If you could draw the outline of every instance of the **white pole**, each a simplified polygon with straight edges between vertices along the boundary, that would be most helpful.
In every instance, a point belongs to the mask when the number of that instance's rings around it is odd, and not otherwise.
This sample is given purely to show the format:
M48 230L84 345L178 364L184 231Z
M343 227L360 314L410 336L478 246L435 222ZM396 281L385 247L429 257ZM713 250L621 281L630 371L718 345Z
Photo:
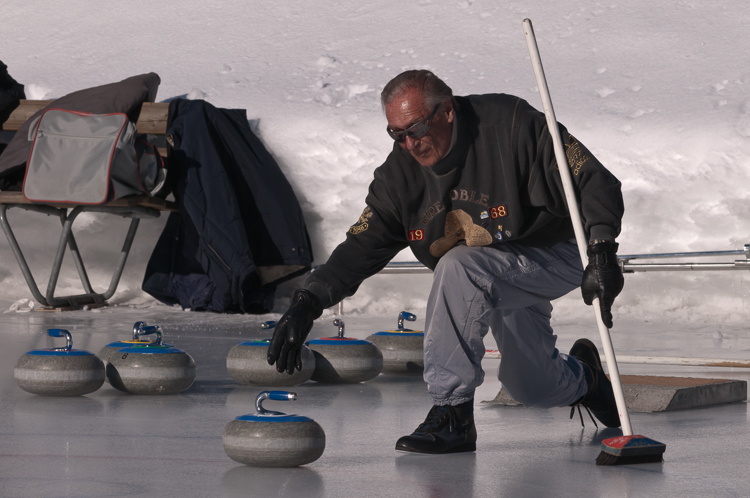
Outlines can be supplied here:
M588 261L586 251L587 243L575 195L575 191L562 141L560 135L540 57L538 48L530 19L524 19L523 25L527 43L549 130L553 140L556 159L561 176L568 206L582 262ZM618 369L609 331L603 322L598 298L594 298L593 305L610 377L615 397L624 436L633 435Z

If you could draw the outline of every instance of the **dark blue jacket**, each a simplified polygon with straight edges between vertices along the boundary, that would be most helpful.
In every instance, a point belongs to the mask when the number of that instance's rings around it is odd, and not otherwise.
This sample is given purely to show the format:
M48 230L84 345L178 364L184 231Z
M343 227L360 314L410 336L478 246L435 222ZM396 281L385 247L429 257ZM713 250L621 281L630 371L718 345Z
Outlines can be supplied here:
M147 267L142 289L166 304L179 304L184 308L225 312L266 313L272 309L276 284L310 271L313 255L301 209L294 192L275 161L251 130L244 110L219 109L204 101L177 99L170 104L167 137L171 147L168 162L175 196L181 212L171 214Z

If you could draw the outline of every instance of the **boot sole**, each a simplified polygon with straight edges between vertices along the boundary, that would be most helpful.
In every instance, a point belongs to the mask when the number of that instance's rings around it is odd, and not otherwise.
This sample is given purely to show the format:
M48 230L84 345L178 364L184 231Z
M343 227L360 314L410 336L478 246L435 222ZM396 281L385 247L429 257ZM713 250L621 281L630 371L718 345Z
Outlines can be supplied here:
M436 455L456 453L467 452L476 452L476 443L466 443L466 444L441 452L422 451L414 449L407 449L396 447L395 450L404 453L413 453L431 455Z

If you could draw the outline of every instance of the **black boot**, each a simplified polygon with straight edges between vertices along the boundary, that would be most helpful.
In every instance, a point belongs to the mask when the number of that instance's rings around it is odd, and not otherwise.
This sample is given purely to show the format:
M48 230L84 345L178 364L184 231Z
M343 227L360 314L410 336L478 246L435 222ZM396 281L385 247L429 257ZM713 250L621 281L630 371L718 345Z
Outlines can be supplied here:
M408 452L435 454L453 453L475 451L477 436L473 415L473 400L456 406L433 406L429 412L424 422L410 435L402 437L396 442L396 450Z
M570 350L569 355L577 358L583 366L588 387L587 393L570 406L574 408L580 404L587 408L606 426L612 428L620 427L621 423L611 383L604 372L596 346L589 339L579 339Z

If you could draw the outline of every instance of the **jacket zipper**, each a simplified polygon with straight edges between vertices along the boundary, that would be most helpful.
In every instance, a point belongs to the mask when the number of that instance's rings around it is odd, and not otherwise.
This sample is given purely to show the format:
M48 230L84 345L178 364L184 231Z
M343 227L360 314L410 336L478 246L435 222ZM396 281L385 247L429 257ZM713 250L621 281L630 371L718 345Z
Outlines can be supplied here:
M228 270L233 271L231 267L229 267L219 255L215 249L208 243L206 242L207 247L208 247L213 251L216 256L220 261Z
M37 137L40 138L44 136L60 137L81 139L104 140L108 140L113 137L110 135L99 137L86 136L74 135L70 135L48 132L40 129L37 133Z

